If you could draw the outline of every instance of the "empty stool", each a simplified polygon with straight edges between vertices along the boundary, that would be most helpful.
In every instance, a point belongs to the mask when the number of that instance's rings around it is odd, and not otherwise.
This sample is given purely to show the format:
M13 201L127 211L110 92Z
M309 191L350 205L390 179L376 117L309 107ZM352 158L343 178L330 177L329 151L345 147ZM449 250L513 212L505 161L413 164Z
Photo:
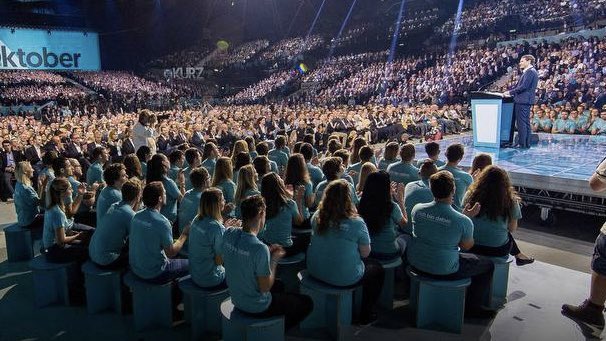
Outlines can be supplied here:
M352 318L354 307L359 307L361 298L361 286L357 287L338 287L327 284L314 279L305 271L301 271L298 276L301 282L301 293L309 296L313 299L314 308L310 315L300 323L300 329L328 328L330 334L336 339L343 335L340 328L351 325ZM354 295L356 300L354 303Z
M161 327L171 328L172 324L173 315L172 312L172 282L161 284L152 284L144 281L129 271L124 278L124 282L131 290L133 297L133 311L136 331Z
M44 256L38 256L30 261L29 266L32 271L34 290L34 300L36 307L43 307L56 304L70 306L70 301L69 288L76 282L78 269L76 262L60 263L53 263L47 262Z
M23 228L17 224L12 224L4 229L7 252L7 257L9 262L15 262L33 259L33 247L31 231Z
M507 293L509 273L509 269L510 265L515 258L510 256L508 257L490 257L494 264L495 268L494 268L491 291L491 296L490 307L494 309L503 307L507 300Z
M414 313L417 328L427 329L457 333L461 333L463 322L465 306L465 299L466 289L471 283L471 279L466 279L450 281L436 280L421 276L417 274L409 266L406 273L411 277L410 297L410 306Z
M229 297L229 293L227 288L221 290L209 291L199 287L193 281L190 276L179 281L179 288L184 294L184 302L187 320L191 323L192 333L192 339L197 340L204 338L205 332L212 332L221 335L221 323L220 306L223 301Z
M119 313L122 311L122 298L121 271L104 270L100 268L91 261L87 261L82 266L82 271L85 276L85 281L87 305L87 311L91 314L109 310Z
M255 318L236 310L230 299L226 299L221 305L223 341L240 341L244 340L249 341L276 341L285 340L285 332L284 317L282 316L267 318Z
M305 254L303 253L299 253L286 258L282 258L278 263L277 272L278 273L277 277L281 279L285 286L285 290L288 292L298 292L299 282L297 276L298 272L304 268Z
M393 309L393 304L395 275L395 271L398 266L402 265L402 260L399 256L398 258L390 260L384 261L380 261L382 266L385 271L385 275L383 287L380 295L379 302L379 306L389 310Z

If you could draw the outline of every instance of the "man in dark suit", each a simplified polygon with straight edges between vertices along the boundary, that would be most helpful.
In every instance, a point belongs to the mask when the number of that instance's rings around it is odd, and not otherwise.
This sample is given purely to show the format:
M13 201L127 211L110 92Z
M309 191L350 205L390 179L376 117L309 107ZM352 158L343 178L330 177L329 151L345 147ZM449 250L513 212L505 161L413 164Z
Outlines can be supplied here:
M504 93L505 96L514 96L514 114L515 120L518 130L518 146L521 148L530 148L530 138L531 134L530 115L531 108L535 101L535 95L539 77L537 72L533 65L535 61L534 57L530 55L523 55L520 60L519 65L523 72L518 82L514 88ZM513 128L512 126L510 141L512 141L513 133Z
M20 151L14 151L12 148L12 143L8 140L4 140L2 143L2 149L0 160L0 172L1 176L0 181L0 200L5 202L9 199L13 197L14 190L13 183L15 170L18 163L25 159Z

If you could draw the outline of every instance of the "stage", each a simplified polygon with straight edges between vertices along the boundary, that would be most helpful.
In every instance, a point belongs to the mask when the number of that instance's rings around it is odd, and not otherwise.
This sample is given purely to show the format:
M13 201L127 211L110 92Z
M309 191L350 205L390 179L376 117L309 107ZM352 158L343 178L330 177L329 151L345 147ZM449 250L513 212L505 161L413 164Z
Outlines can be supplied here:
M537 205L545 209L543 213L545 220L551 208L564 209L577 212L606 216L606 194L598 194L589 189L588 180L595 170L597 166L606 155L606 136L571 135L559 134L548 134L540 133L538 145L534 145L529 149L518 149L510 148L496 149L477 147L473 147L473 136L467 136L456 137L446 140L438 141L441 147L440 159L447 160L444 154L449 144L460 143L465 146L465 155L459 166L465 169L471 167L473 158L480 153L486 153L492 156L494 164L507 170L514 185L518 190L525 203ZM421 158L426 155L423 144L418 144L416 148L417 157Z

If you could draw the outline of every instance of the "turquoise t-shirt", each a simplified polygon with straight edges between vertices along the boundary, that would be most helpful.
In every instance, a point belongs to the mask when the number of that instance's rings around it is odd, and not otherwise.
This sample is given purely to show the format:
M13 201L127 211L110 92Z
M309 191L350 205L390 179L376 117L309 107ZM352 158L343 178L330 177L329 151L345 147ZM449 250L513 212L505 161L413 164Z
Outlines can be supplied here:
M178 179L177 178L180 170L181 170L180 168L175 166L171 166L168 172L168 177L171 179L176 183ZM187 181L187 175L185 178L186 178Z
M195 217L198 213L202 191L195 189L189 189L185 194L179 206L178 211L178 223L179 231L182 232L186 225L190 224Z
M544 119L540 119L539 125L539 129L543 130L546 129L551 129L553 125L553 123L551 119L549 118L542 118Z
M208 172L211 177L211 179L214 175L214 172L216 164L216 159L208 158L202 162L201 166L205 168Z
M189 237L189 263L192 280L200 287L211 287L219 285L225 279L225 270L223 266L215 263L215 256L222 256L222 243L225 227L218 221L208 217L201 219L193 219Z
M44 214L43 237L42 239L44 248L49 248L56 243L55 236L55 230L62 228L64 228L66 233L72 229L74 222L72 218L68 219L64 212L56 205L51 208L46 210Z
M446 165L446 162L445 162L441 160L434 160L427 158L423 159L421 159L417 160L416 165L416 167L420 169L424 162L429 161L433 161L433 162L437 168L442 167Z
M353 179L349 174L345 173L344 172L340 179L343 179L349 182L354 189L356 186Z
M251 188L247 190L246 190L242 199L243 200L251 196L255 195L259 195L260 193L258 190ZM241 218L240 209L240 203L238 203L235 208L235 217L239 219Z
M148 208L135 214L131 222L129 241L129 263L132 271L138 276L144 279L152 279L162 274L168 263L168 258L165 253L164 248L168 248L173 244L172 227L170 222L166 217L156 210Z
M328 180L324 180L317 186L315 194L315 205L318 206L322 198L324 190L325 190L329 183ZM353 185L349 184L350 192L350 197L352 201L353 204L357 206L359 203L359 198L355 190L354 189Z
M81 183L72 176L70 176L69 175L68 180L71 185L72 189L72 200L75 200L78 194L78 188L80 187Z
M39 198L32 186L26 185L18 181L15 186L14 195L14 203L17 216L17 222L22 227L30 225L35 219L36 215L40 213L39 205Z
M251 160L255 160L253 159L256 158L258 155L259 154L255 151L249 151L249 155Z
M166 192L166 204L162 208L160 212L172 223L177 219L177 204L179 197L181 193L176 183L171 179L165 176L162 181Z
M367 227L363 220L359 217L345 219L340 222L338 227L332 227L322 234L317 234L317 225L318 213L317 211L311 219L312 229L311 241L307 253L307 267L310 275L329 284L339 286L348 286L357 283L362 277L364 273L364 266L359 251L359 245L370 245L370 239Z
M325 179L325 177L322 171L319 167L315 166L310 163L307 163L307 166L311 181L312 181L313 187L315 189L319 183Z
M89 186L91 186L95 183L100 183L104 181L103 178L103 165L97 162L95 162L88 168L86 176L86 181Z
M270 167L271 172L273 172L277 174L279 174L278 170L278 166L276 162L271 160L269 161Z
M268 158L272 161L276 162L277 166L279 170L285 170L287 165L289 156L287 154L280 150L275 149L271 149L268 154Z
M239 228L229 228L224 233L223 238L222 251L227 283L231 293L232 303L239 309L251 313L256 313L265 311L271 303L272 297L270 292L261 293L256 278L270 276L271 272L270 267L270 255L268 246L261 242L255 235L245 232Z
M227 179L218 184L217 185L216 187L220 189L222 192L226 203L234 203L235 198L236 184L232 181L228 179Z
M414 166L410 163L402 162L392 163L387 169L388 174L389 173L391 181L396 181L394 182L402 183L405 185L410 182L414 181L419 180L418 172L419 172L418 168Z
M471 175L457 168L446 165L438 169L443 170L449 171L453 175L455 183L455 190L454 203L453 203L458 210L461 211L463 207L462 206L463 199L468 187L470 186L473 181L473 179Z
M554 128L559 132L562 133L567 132L567 131L569 128L568 120L558 119L557 118L554 124Z
M101 191L98 197L96 208L96 217L97 225L101 223L104 217L111 205L118 202L122 200L122 196L121 191L115 188L110 186L105 186Z
M195 168L189 167L188 167L184 169L185 185L185 190L188 191L192 189L193 187L190 177L191 173Z
M392 164L401 161L398 159L389 160L385 159L381 159L379 162L378 167L379 170L387 171L388 166Z
M378 233L371 235L371 249L373 253L388 254L392 254L399 251L398 245L396 242L397 231L402 220L403 216L401 209L397 203L392 202L392 211L384 227Z
M291 237L292 227L295 220L298 214L298 207L296 202L289 199L285 205L281 207L277 215L271 218L266 218L264 230L259 235L260 239L269 244L278 244L287 247L292 246L293 242Z
M408 221L403 231L408 234L412 234L412 221L411 216L414 206L420 203L427 203L432 202L434 198L430 188L428 180L417 180L419 181L412 182L406 185L405 190L405 204Z
M111 205L107 212L103 218L102 222L98 223L89 245L89 255L92 261L100 265L107 265L115 261L120 256L121 252L125 245L130 232L130 225L135 213L130 205L124 201L120 201Z
M485 215L484 215L471 218L474 225L474 230L473 234L475 245L479 245L491 247L500 247L507 243L509 239L509 231L508 227L509 223L509 218L498 217L497 220L492 220ZM517 203L513 205L512 218L517 220L522 218L521 210L519 204Z
M451 205L435 202L418 204L412 209L413 237L407 251L408 259L411 265L420 270L435 275L445 275L455 273L459 268L459 242L472 239L474 227L471 219L455 210Z

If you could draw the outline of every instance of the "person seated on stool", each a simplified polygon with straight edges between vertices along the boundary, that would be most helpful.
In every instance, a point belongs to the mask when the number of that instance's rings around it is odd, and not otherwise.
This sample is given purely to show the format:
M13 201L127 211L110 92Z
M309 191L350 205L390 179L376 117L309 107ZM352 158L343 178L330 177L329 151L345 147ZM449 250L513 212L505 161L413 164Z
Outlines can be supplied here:
M104 170L103 174L104 182L108 185L104 187L99 194L96 205L96 218L97 226L101 223L111 205L121 201L122 199L121 189L123 185L128 179L125 166L120 163L115 163L110 165Z
M156 181L146 185L143 191L142 200L146 208L135 214L131 222L129 238L129 262L131 269L136 276L150 283L163 284L187 275L189 263L187 259L177 259L169 258L177 256L187 238L190 230L189 226L185 227L178 239L174 242L171 223L160 211L166 201L166 194L162 182Z
M313 232L307 254L307 266L309 273L313 278L334 286L347 287L362 285L363 291L361 314L357 322L361 324L368 324L377 319L373 309L379 297L384 282L384 269L378 261L367 258L371 252L370 239L367 227L363 219L358 216L350 195L350 186L346 180L341 179L330 182L324 193L318 209L312 217L311 223Z
M407 251L408 260L414 270L420 275L438 280L457 280L471 277L471 284L467 291L465 316L476 317L494 317L494 312L484 309L484 305L488 305L490 294L490 285L494 269L494 263L489 259L473 254L460 253L459 249L468 250L474 245L473 232L473 224L469 216L477 215L481 207L477 202L473 205L468 204L461 213L452 207L455 190L455 181L452 174L447 171L440 171L430 177L430 187L435 200L429 203L417 204L413 209L411 215L413 226L413 236Z
M243 200L241 204L242 228L228 228L223 235L223 246L222 251L227 283L230 290L232 302L238 310L255 317L264 318L283 315L285 319L285 328L289 329L296 326L312 311L313 302L309 296L291 293L284 293L284 285L275 279L276 270L278 262L284 255L283 247L275 244L268 247L256 237L265 224L266 205L261 195L254 195Z
M227 284L225 280L225 270L223 266L222 250L221 246L223 242L223 235L225 231L222 214L225 205L225 201L221 190L213 187L204 189L201 194L198 204L199 209L198 214L191 222L189 242L189 257L191 278L195 284L207 290L218 290L227 288ZM225 222L229 226L235 225L239 222L233 218ZM207 171L201 167L200 170Z
M605 322L603 313L604 309L604 303L606 300L606 223L604 223L595 242L593 258L591 264L592 271L589 297L584 302L577 306L566 304L562 306L562 314L571 318L582 321L603 329ZM602 192L606 191L606 158L599 165L589 181L590 188L596 192Z
M15 172L16 184L14 194L14 201L17 218L17 222L20 227L35 230L41 233L44 222L44 215L40 213L40 207L41 203L39 195L32 186L32 180L34 170L29 161L22 161L17 164ZM38 187L41 193L44 189L46 179L38 177Z
M43 240L44 253L47 260L54 263L63 263L73 261L83 263L88 257L88 242L95 228L86 225L75 223L73 219L68 217L65 203L71 198L72 192L72 187L67 179L63 177L57 177L51 183L49 189L49 204L44 214ZM86 190L83 185L78 188L78 195L76 201L80 201Z
M125 182L121 187L121 200L111 205L104 216L102 221L98 224L89 246L89 255L92 261L101 268L111 270L125 268L128 264L128 239L130 230L131 220L135 216L135 212L139 209L142 193L141 181L135 178Z
M306 251L309 244L309 234L292 234L292 227L300 225L303 221L304 212L305 188L303 184L298 186L294 189L293 198L288 192L283 181L276 173L270 172L263 177L261 181L261 192L267 207L265 227L259 237L261 240L269 245L273 244L277 244L283 247L285 251L285 257L289 257Z

